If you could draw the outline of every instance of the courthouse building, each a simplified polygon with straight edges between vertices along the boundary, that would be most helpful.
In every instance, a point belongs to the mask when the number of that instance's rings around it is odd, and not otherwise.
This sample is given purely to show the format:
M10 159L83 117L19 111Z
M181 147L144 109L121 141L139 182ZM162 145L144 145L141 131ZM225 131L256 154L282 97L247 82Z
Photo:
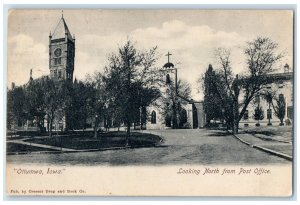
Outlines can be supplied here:
M259 105L261 108L263 119L259 120L260 125L267 125L269 122L273 125L279 125L280 119L276 115L274 108L274 106L276 110L277 103L275 99L285 101L285 112L284 116L283 121L285 125L290 125L293 120L293 69L287 64L285 64L284 68L280 69L281 72L277 73L269 74L268 77L272 79L270 84L267 85L267 91L270 90L270 92L276 93L276 95L272 101L273 105L268 103L266 99L262 96L257 96L255 100L251 103L249 105L243 117L240 122L240 126L254 126L259 121L254 119L255 110Z

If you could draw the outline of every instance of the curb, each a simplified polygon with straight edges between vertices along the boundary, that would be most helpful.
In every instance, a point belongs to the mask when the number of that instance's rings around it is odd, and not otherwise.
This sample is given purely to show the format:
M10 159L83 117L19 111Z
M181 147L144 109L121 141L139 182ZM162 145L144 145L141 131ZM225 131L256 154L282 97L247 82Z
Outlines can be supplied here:
M257 145L255 145L243 140L234 134L232 134L234 137L243 143L253 148L255 148L264 152L280 157L290 161L293 161L293 157L283 153L267 148Z
M153 148L164 147L164 145L147 146L143 145L145 146L136 146L118 147L105 148L95 149L78 150L66 151L58 151L60 150L54 151L39 151L25 152L27 151L19 152L7 152L7 155L16 155L33 154L56 154L69 153L86 152L94 152L101 151L118 150L128 149L143 148L148 148L152 147Z

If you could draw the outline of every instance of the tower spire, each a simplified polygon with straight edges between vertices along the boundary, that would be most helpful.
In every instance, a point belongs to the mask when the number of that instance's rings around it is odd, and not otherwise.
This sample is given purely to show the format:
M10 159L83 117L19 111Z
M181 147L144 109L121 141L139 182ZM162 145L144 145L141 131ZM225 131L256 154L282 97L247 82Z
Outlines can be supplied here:
M30 81L32 81L33 80L32 75L32 69L30 69Z
M62 19L63 17L63 9L62 11Z

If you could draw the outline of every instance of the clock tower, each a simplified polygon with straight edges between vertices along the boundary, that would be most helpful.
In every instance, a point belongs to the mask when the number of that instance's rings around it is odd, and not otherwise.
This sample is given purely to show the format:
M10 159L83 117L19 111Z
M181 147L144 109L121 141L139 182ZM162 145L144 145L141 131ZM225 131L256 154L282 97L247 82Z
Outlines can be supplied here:
M50 31L49 40L49 60L50 78L60 81L64 80L68 82L73 82L74 63L75 55L75 36L72 37L64 18L63 14L58 24L52 34Z

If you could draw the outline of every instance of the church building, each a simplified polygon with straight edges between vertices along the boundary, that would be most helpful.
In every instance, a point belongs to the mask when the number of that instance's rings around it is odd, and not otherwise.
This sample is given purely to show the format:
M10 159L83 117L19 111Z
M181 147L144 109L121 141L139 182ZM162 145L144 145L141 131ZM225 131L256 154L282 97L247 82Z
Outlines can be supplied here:
M162 96L155 101L147 108L147 112L149 116L146 125L145 129L170 129L172 128L187 129L204 128L205 118L203 107L203 102L197 102L192 99L188 99L180 94L178 91L178 70L174 64L170 62L170 55L173 55L169 53L165 55L168 57L168 62L159 70L164 75L161 75L163 84L159 89L160 89Z

